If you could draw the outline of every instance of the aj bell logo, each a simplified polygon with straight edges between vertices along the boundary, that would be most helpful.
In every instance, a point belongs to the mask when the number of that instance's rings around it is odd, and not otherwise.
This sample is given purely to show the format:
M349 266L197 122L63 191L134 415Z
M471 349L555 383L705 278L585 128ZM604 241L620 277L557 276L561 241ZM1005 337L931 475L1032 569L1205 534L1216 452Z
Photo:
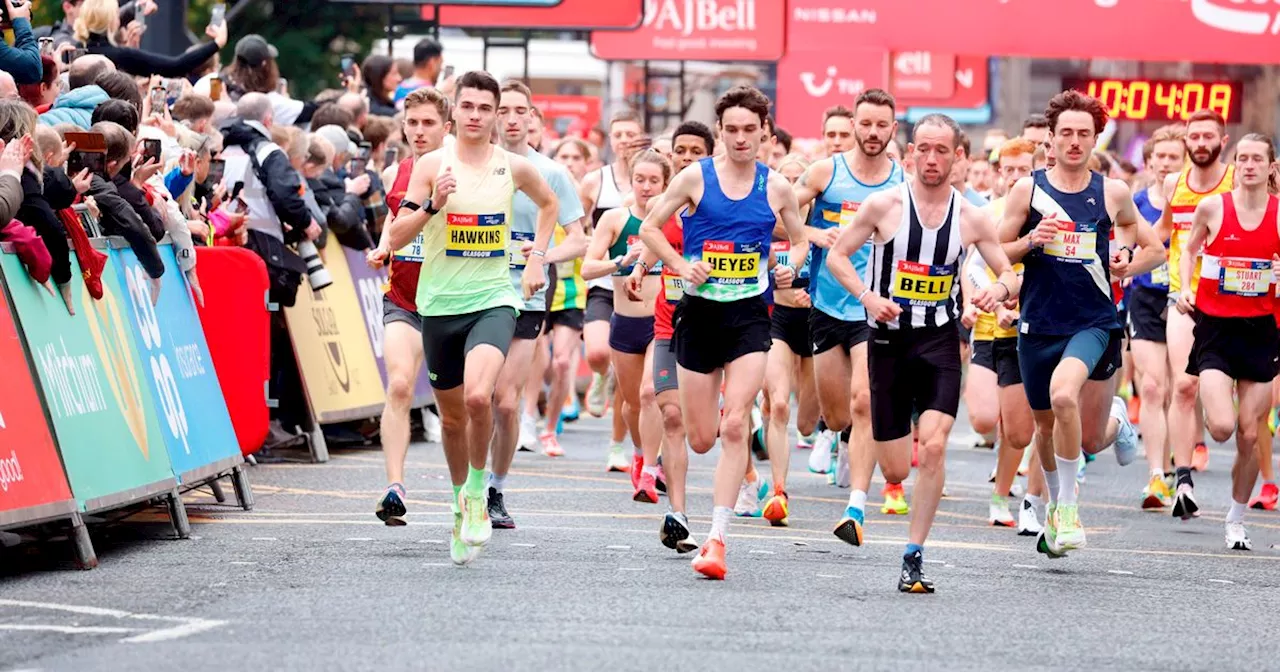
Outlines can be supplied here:
M1192 13L1199 21L1211 27L1226 31L1245 34L1262 35L1269 31L1272 35L1280 34L1280 0L1230 0L1231 4L1236 5L1253 4L1255 9L1220 6L1227 0L1191 0ZM1266 8L1268 4L1277 5L1273 21L1272 11Z
M826 96L834 87L840 95L856 95L866 88L865 82L860 79L843 79L838 77L838 69L834 66L827 66L824 80L820 84L816 80L816 74L812 72L801 72L799 77L807 93L812 97L819 98Z

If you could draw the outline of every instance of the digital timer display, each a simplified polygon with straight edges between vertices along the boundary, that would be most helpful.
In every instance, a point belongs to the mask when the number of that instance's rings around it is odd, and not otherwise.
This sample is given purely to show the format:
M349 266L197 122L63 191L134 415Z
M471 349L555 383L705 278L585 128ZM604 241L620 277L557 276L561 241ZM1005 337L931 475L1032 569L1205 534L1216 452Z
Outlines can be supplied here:
M1208 108L1217 111L1230 123L1239 122L1243 95L1241 82L1212 82L1133 79L1069 79L1064 81L1065 88L1078 90L1098 99L1104 104L1111 119L1121 120L1175 122L1185 121L1198 110Z

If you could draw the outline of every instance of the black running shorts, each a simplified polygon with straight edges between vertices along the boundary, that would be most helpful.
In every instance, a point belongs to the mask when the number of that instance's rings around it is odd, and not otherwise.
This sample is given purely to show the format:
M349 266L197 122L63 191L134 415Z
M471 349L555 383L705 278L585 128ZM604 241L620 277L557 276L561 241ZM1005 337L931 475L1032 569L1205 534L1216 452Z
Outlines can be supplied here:
M877 441L890 441L909 436L911 432L913 411L936 411L955 417L959 404L961 384L960 344L953 324L943 326L902 330L875 330L868 347L873 439Z
M589 287L585 312L585 324L597 321L609 321L614 312L614 300L613 291L597 287Z
M1167 289L1132 286L1126 294L1129 304L1129 323L1131 338L1134 340L1166 343L1167 312L1169 308L1167 300L1168 296Z
M1280 336L1273 316L1217 318L1197 311L1194 332L1194 341L1186 372L1197 376L1207 370L1219 370L1234 380L1266 383L1275 378L1280 367Z
M856 346L867 341L870 336L870 328L865 320L846 321L831 317L816 308L812 308L809 317L809 324L814 356L839 346L843 348L847 354Z
M770 333L772 340L784 342L795 355L804 358L812 357L813 351L809 329L809 309L784 306L775 304L771 318Z
M470 351L481 344L488 344L500 350L505 357L516 329L517 317L516 310L503 306L457 316L423 316L422 321L423 345L426 365L431 386L438 390L449 390L457 387L463 383L465 358Z
M743 356L756 352L767 353L771 347L770 320L767 306L761 296L729 302L719 302L686 294L677 306L673 317L675 350L678 363L683 368L699 373L708 374Z

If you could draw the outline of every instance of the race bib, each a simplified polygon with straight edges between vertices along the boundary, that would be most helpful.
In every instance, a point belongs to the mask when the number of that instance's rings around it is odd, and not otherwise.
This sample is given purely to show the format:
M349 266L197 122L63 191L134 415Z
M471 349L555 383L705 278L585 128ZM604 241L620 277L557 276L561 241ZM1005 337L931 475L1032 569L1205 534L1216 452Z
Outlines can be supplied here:
M1168 285L1170 281L1170 273L1168 264L1166 263L1152 270L1151 275L1151 282L1155 285Z
M907 306L935 307L946 304L951 297L955 278L955 265L934 266L912 262L905 260L899 260L896 265L891 296L895 302Z
M393 255L393 260L396 261L422 263L423 259L423 236L420 231L411 242L399 250L395 251Z
M664 290L664 295L667 302L672 303L677 303L683 298L685 290L685 281L683 277L663 274Z
M510 240L507 247L510 268L515 269L524 269L527 265L527 259L523 253L523 247L525 242L533 242L535 233L510 231Z
M489 258L506 256L508 252L507 247L507 229L505 214L472 214L448 213L446 219L446 256L477 258Z
M558 281L564 281L574 277L577 271L576 264L576 259L556 263L555 267Z
M713 284L732 285L758 284L763 246L759 243L738 243L726 241L705 241L703 248L702 260L707 262L712 267L708 282Z
M852 225L859 207L860 203L852 201L843 201L841 208L839 222L839 227L847 227Z
M1270 261L1245 259L1224 259L1219 260L1219 293L1244 297L1264 297L1270 289L1273 279Z
M1052 242L1046 245L1044 249L1045 253L1063 263L1086 264L1093 264L1096 257L1097 247L1097 223L1058 222L1058 231Z
M774 241L771 246L776 262L777 266L786 266L790 265L790 241Z

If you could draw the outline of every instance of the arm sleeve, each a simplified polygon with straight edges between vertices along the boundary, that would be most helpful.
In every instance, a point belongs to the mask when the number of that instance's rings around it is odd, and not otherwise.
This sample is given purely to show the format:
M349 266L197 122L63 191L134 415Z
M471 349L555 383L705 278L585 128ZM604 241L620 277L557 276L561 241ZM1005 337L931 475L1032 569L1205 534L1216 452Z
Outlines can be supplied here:
M109 57L119 69L135 76L149 76L153 74L171 78L184 77L196 69L216 53L218 49L216 42L209 42L177 56L172 57L130 48L121 48L101 49L102 54Z
M38 43L29 20L20 17L13 22L14 44L11 48L0 40L0 69L11 74L18 85L41 83L43 70Z
M179 167L175 167L164 179L165 186L170 194L181 194L185 192L194 179L194 173L191 175L183 175Z
M19 179L11 174L0 175L0 228L15 218L23 203L23 190Z
M112 235L120 235L126 239L149 276L153 278L160 278L164 272L164 266L158 251L155 239L129 203L124 199L112 185L96 177L90 192L101 210L105 233Z
M119 7L119 12L118 14L121 27L125 27L136 18L136 3L131 0L129 2L121 3Z
M299 240L311 222L310 210L302 196L301 178L297 171L290 165L283 151L272 151L263 164L262 169L268 199L283 224L288 224L293 230L283 232L287 243Z

